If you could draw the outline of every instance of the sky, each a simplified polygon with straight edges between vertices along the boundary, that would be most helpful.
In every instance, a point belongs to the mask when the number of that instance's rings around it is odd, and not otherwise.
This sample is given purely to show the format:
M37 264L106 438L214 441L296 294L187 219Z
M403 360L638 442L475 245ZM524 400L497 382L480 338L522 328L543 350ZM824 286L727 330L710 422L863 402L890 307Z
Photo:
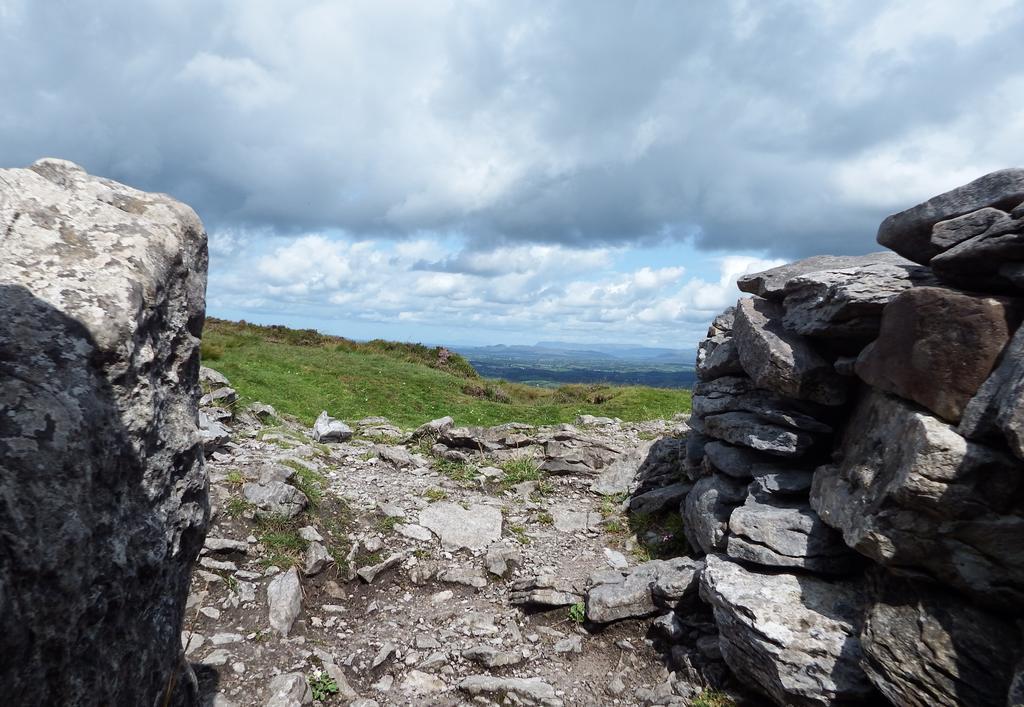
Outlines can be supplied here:
M1020 58L1024 3L1007 0L557 1L97 0L0 0L0 165L24 166L43 156L61 157L138 188L169 193L196 208L210 236L209 315L307 327L360 339L376 337L450 344L530 343L553 339L693 348L715 314L736 300L735 277L808 255L871 253L881 218L996 169L1024 164L1024 62Z

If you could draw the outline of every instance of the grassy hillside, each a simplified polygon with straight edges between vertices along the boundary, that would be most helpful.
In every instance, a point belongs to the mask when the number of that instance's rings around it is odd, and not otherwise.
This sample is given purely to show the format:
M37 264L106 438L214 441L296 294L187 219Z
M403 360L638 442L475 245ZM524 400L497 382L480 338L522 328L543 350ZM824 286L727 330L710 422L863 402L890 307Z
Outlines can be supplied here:
M377 340L363 343L321 334L313 330L295 330L208 319L206 324L202 348L203 364L226 374L245 402L261 400L310 424L322 409L347 422L370 416L384 416L403 426L415 426L433 418L450 414L460 425L493 425L512 421L536 424L570 422L579 414L605 415L633 421L668 417L690 409L690 392L634 386L566 385L552 390L480 378L462 356L436 348Z

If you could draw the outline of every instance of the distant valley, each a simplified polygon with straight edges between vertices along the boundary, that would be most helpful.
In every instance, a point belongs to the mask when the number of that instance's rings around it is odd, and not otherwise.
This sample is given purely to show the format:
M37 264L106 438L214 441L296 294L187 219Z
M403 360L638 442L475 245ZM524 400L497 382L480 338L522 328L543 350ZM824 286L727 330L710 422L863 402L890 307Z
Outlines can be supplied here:
M696 350L645 347L622 344L577 344L546 340L533 345L499 345L480 347L455 347L456 351L465 357L482 376L548 387L571 383L610 383L628 385L641 385L664 388L691 388L695 380L694 367Z

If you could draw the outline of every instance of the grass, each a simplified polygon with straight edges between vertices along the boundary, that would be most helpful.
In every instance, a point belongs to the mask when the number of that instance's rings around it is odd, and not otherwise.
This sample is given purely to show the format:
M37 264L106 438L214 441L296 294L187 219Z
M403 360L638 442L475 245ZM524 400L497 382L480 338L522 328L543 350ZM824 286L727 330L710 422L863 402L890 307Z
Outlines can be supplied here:
M461 425L494 425L512 421L537 425L570 422L580 413L616 417L628 421L667 418L690 409L689 391L599 384L567 385L553 389L482 379L462 357L422 345L377 341L360 343L307 330L266 327L208 318L202 345L203 363L227 376L245 403L257 400L271 404L281 413L295 417L309 425L324 408L335 417L350 421L370 416L383 416L402 426L411 427L442 415L449 414Z
M471 484L477 472L476 466L467 462L459 462L448 460L441 458L435 458L432 465L435 470L453 480L465 484Z
M511 535L522 545L529 545L531 541L529 537L527 536L525 528L521 525L517 524L507 524L506 528Z
M571 605L568 610L568 617L574 622L581 625L585 619L585 603L581 601Z
M736 703L726 693L716 690L705 689L690 703L692 707L736 707Z
M386 534L394 533L395 526L401 522L401 518L393 516L381 516L375 521L374 526L377 531Z
M423 495L431 503L443 500L448 498L447 492L442 489L435 487L431 487L426 490Z
M536 459L528 456L519 456L503 462L498 466L505 472L500 482L504 488L508 489L520 483L531 481L540 481L545 477L545 473L540 470Z

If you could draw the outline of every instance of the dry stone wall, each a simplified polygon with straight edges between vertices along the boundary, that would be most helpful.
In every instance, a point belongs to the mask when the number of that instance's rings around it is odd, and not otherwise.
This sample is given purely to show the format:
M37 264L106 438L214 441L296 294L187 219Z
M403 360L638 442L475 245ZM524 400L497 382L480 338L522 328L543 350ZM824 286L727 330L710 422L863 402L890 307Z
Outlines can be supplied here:
M753 295L717 317L700 346L685 469L693 484L681 507L691 545L708 555L699 592L714 609L722 655L736 676L780 705L876 704L1004 706L1021 704L1024 601L1024 327L1024 169L999 171L884 220L877 240L894 251L859 257L816 257L739 279L740 289Z
M199 339L203 325L207 259L206 236L195 212L167 196L144 193L88 174L74 163L44 159L28 168L0 170L0 681L5 705L188 705L197 703L195 680L183 656L180 636L192 565L202 545L209 512L201 442L197 427Z

